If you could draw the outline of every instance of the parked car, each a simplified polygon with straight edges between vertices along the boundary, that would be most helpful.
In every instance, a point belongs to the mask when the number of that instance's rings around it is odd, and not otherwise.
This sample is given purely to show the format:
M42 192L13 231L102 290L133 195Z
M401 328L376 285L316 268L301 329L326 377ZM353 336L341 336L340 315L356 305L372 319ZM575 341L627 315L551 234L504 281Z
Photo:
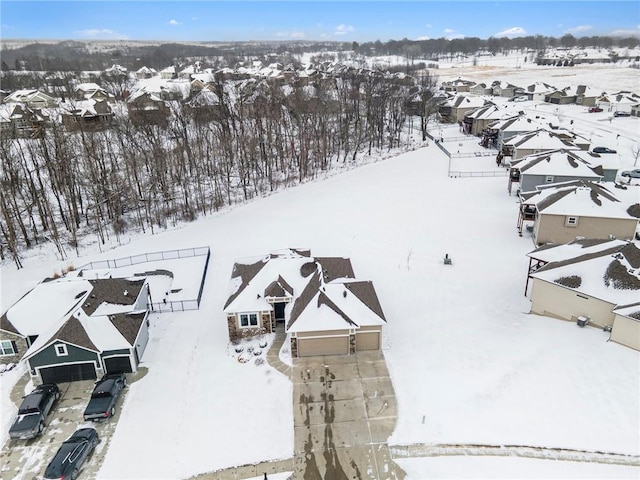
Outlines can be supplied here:
M615 111L613 115L615 117L629 117L631 116L630 112L620 111Z
M89 402L84 412L83 416L85 421L98 421L110 418L115 414L115 406L118 398L127 384L126 375L123 373L106 374L97 382L94 388Z
M603 110L602 108L595 106L591 107L588 110L589 113L595 113L602 112Z
M44 475L44 479L56 479L60 480L69 479L75 480L78 476L84 465L89 455L91 455L99 441L98 434L94 428L80 428L72 436L62 443L57 452L46 468Z
M18 410L17 416L9 430L10 439L28 439L33 438L39 435L43 432L45 425L45 420L51 410L53 405L60 397L60 392L59 387L55 384L43 384L36 387L32 392L25 396Z
M594 147L592 151L594 152L592 153L607 154L613 154L617 153L617 151L606 147Z
M528 97L524 96L517 96L513 98L513 102L523 102L528 100Z
M621 172L621 176L625 177L634 178L640 178L640 169L633 169L635 170L625 171Z

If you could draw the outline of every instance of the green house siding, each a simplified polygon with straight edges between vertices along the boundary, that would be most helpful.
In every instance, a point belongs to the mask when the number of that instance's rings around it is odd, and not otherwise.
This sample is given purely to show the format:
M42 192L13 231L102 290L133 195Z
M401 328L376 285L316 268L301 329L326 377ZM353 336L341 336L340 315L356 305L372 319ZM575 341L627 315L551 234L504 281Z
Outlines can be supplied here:
M31 369L39 367L70 363L94 361L99 368L100 362L97 352L90 351L64 342L54 342L44 349L28 359ZM54 346L59 343L66 344L68 355L64 356L58 356Z

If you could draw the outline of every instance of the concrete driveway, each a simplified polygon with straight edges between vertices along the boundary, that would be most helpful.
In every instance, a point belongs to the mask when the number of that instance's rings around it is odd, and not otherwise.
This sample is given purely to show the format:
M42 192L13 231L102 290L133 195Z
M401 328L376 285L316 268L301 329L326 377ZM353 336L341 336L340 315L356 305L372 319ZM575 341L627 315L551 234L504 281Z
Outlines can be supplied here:
M383 354L379 351L371 352L361 352L348 356L328 356L294 360L292 379L294 387L294 478L306 480L389 479L402 479L406 474L392 461L387 441L395 426L397 417L397 407L394 391Z
M80 381L70 383L58 384L63 394L46 420L46 428L41 436L27 441L7 440L0 453L0 478L27 480L41 479L45 469L62 442L72 435L74 431L82 426L90 426L96 428L101 441L87 461L80 476L81 480L95 479L118 421L123 402L128 392L128 387L123 391L116 405L116 414L112 419L98 423L84 422L82 415L87 404L94 386L94 381ZM12 401L18 406L21 400L29 375L25 374L17 383L11 394ZM146 369L141 369L135 374L127 374L129 384L145 375Z

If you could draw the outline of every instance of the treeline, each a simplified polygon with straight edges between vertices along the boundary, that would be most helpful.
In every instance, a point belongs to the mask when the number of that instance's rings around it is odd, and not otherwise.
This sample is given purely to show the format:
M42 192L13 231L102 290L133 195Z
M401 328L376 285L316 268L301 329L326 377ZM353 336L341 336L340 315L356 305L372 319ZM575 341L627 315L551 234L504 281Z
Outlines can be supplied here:
M413 126L406 114L405 103L410 94L423 87L425 106L436 81L427 75L417 84L399 83L394 76L369 74L361 75L355 73L312 88L299 88L287 96L283 87L261 82L259 92L242 90L239 84L219 83L214 86L220 103L208 108L192 108L184 102L170 102L171 114L167 121L148 122L137 125L126 115L120 114L108 129L101 131L81 131L71 134L55 121L40 138L12 139L4 134L0 140L0 225L2 258L9 257L21 268L21 251L42 242L54 242L61 259L67 258L69 249L77 249L83 235L95 234L101 243L130 229L146 232L211 213L225 206L316 177L341 162L354 161L358 155L386 151L407 145Z
M472 55L482 51L493 53L529 49L544 53L545 49L558 47L633 48L640 45L640 37L621 37L591 36L577 37L567 34L559 38L539 35L532 35L512 38L504 37L492 37L485 39L470 37L451 39L444 38L421 40L397 40L365 42L317 42L303 41L263 42L236 42L206 45L173 43L153 45L131 42L89 42L67 41L54 44L33 43L19 48L2 50L1 71L17 70L78 72L92 70L103 70L116 63L130 70L136 70L143 66L161 69L173 64L184 64L199 59L211 68L234 67L239 62L249 58L276 61L286 64L297 62L303 53L329 51L346 52L353 51L364 56L393 55L403 55L411 59L435 59L445 55Z

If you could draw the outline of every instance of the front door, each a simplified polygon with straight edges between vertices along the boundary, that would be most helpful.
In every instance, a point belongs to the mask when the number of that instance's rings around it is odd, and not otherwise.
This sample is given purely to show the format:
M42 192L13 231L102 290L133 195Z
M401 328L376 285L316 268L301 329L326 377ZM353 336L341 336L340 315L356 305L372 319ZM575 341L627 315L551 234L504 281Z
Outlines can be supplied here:
M274 309L276 322L284 322L285 320L285 310L286 302L277 302L279 303L274 303Z

